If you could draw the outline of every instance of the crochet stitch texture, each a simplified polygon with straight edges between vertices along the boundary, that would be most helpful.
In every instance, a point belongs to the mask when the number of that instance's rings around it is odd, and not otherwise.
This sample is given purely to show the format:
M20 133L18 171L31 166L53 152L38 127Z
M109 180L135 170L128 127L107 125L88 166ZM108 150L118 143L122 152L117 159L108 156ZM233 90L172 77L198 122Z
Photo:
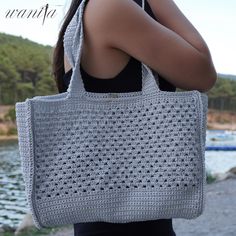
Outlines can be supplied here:
M123 93L95 93L85 91L79 68L83 35L82 17L86 1L83 0L67 28L64 38L64 47L73 69L72 77L67 92L48 96L38 96L16 104L16 111L19 148L27 200L36 228L48 227L85 222L102 221L106 222L121 223L169 218L183 218L190 219L198 216L202 213L205 203L205 149L207 105L208 101L207 95L198 91L170 92L160 90L149 67L142 63L142 91Z

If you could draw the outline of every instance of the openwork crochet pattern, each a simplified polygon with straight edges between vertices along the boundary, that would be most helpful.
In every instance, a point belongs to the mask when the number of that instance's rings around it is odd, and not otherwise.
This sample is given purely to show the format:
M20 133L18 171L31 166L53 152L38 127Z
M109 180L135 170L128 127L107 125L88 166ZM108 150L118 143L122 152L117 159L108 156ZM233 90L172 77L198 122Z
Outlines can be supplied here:
M84 222L102 222L122 223L169 218L183 218L190 219L198 216L203 212L205 201L205 183L206 179L204 161L205 157L206 119L208 97L199 91L173 92L161 91L150 69L142 63L143 86L142 91L125 93L94 93L85 91L79 69L83 33L82 16L86 1L83 0L69 25L65 34L64 41L65 50L73 67L72 78L67 92L60 94L48 96L38 96L16 104L17 125L19 140L19 150L22 162L22 169L28 202L36 227L40 228Z

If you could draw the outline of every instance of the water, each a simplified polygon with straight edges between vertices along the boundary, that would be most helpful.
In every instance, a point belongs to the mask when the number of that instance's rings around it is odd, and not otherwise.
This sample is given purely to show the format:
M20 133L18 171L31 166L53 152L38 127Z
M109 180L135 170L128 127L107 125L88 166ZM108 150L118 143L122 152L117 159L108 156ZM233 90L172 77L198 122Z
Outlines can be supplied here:
M1 141L0 144L0 227L3 223L11 226L15 226L19 223L23 216L27 211L26 197L25 197L23 181L20 165L20 160L18 150L18 145L17 141Z
M23 178L21 172L21 166L19 154L18 149L18 141L0 141L0 226L3 224L7 224L14 227L18 225L23 218L26 212L28 212L27 204L24 189L24 185ZM236 166L236 151L206 151L206 168L212 173L223 173L227 171L231 168ZM232 134L226 134L226 137L224 131L214 131L208 130L206 139L207 141L207 146L209 145L213 146L214 145L232 145L236 146L236 133ZM213 141L212 138L217 137L218 141Z
M232 167L236 167L236 151L206 151L205 157L206 169L212 174L221 173L221 174L226 172L232 168Z
M205 156L206 162L206 166L207 170L213 174L220 173L224 173L231 169L232 167L236 167L236 151L206 151ZM236 146L236 131L213 130L207 130L206 142L206 146Z

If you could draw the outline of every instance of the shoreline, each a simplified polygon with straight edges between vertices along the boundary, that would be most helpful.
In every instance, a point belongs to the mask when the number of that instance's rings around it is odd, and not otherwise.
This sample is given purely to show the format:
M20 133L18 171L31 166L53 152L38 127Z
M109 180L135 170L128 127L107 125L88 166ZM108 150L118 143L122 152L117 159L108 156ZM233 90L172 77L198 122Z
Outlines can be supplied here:
M207 125L207 129L212 130L223 130L236 131L236 123L231 124L229 123L221 124L223 123L208 123Z
M18 140L18 136L16 135L0 135L0 141L14 140Z

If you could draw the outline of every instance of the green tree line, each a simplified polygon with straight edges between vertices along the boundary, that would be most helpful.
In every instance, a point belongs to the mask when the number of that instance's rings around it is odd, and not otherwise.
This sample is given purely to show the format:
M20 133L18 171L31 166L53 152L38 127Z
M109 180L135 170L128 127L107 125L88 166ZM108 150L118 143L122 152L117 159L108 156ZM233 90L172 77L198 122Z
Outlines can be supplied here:
M19 101L24 101L26 98L30 98L39 95L44 96L58 93L56 86L56 84L51 75L52 65L52 56L53 48L49 46L44 46L21 37L0 33L0 104L5 105L12 105ZM211 90L207 92L209 108L220 110L236 111L236 80L219 76L215 85Z
M9 105L14 104L18 101L22 101L28 97L31 97L39 95L48 95L52 94L57 93L56 84L51 75L52 49L53 51L52 47L48 46L44 46L18 36L8 35L0 32L0 104Z
M236 112L236 80L218 77L217 81L214 87L207 93L208 95L208 104L209 108L218 110L223 111L232 111Z

